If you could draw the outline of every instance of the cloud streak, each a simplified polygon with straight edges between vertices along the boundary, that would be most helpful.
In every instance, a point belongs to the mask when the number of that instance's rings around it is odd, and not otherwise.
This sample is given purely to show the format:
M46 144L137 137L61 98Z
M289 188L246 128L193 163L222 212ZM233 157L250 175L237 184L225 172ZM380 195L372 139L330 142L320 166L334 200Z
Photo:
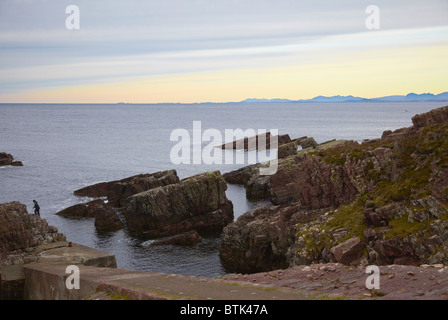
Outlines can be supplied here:
M355 0L341 1L337 3L322 1L304 2L289 0L276 1L258 0L223 0L111 1L76 1L81 11L81 30L71 31L65 29L65 7L73 3L64 0L30 1L3 0L0 4L0 96L36 90L85 84L96 84L127 81L160 75L229 70L256 69L295 66L324 62L331 54L342 56L368 50L389 50L394 47L414 47L448 43L448 25L446 20L448 9L447 1L396 1L392 4L385 1L376 1L381 10L381 31L369 32L365 27L365 7L371 2Z

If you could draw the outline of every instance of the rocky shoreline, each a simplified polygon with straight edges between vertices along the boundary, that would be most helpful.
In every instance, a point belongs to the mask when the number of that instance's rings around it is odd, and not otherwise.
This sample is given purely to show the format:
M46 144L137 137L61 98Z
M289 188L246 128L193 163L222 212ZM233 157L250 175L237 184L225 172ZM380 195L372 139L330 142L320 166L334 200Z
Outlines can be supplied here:
M318 145L313 138L305 137L291 140L287 134L279 145L278 170L273 176L261 176L258 169L269 164L252 165L221 175L220 171L206 172L180 180L175 170L138 175L119 180L99 183L74 191L74 195L98 199L66 208L56 214L68 218L93 217L98 231L111 232L125 228L131 232L154 240L153 244L195 245L207 234L221 234L219 253L222 265L230 274L222 278L240 281L253 281L319 293L318 298L328 293L328 297L403 299L436 298L444 299L448 297L447 273L448 249L448 106L414 116L412 126L394 131L385 131L381 138L360 143L353 141L329 141ZM26 206L17 202L0 204L0 265L27 264L30 250L41 244L65 240L65 236L58 233L56 228L47 225L44 219L27 213ZM269 200L273 205L258 207L245 213L233 222L233 204L226 196L227 183L243 184L246 189L246 197L250 200ZM387 276L380 292L365 291L365 267L369 265L381 266L382 275ZM397 291L400 286L406 290Z
M247 197L251 199L270 199L274 206L256 208L240 216L236 222L224 228L220 250L221 262L232 272L259 272L299 265L339 262L348 265L399 265L448 264L448 128L447 124L448 106L413 117L413 126L393 131L386 131L381 138L360 143L353 141L334 141L299 151L295 154L279 160L277 173L271 176L261 176L258 172L259 165L253 165L223 175L227 182L245 184Z

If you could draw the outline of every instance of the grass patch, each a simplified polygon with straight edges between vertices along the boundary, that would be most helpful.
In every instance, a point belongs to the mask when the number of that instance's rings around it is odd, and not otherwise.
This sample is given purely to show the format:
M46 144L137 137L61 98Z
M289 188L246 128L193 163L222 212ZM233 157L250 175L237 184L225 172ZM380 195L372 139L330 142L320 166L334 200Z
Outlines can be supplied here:
M425 230L429 228L431 224L434 220L432 219L421 222L416 221L412 222L408 222L408 215L403 215L402 217L394 219L389 221L389 225L390 229L384 235L385 239L392 239L396 237L404 238L408 236Z
M367 226L364 215L364 200L362 196L359 199L350 204L340 206L339 209L330 213L330 219L325 226L325 228L328 234L337 229L343 227L347 227L351 229L351 233L359 237L364 242L364 231ZM352 237L348 234L347 239L343 239L343 241L347 240Z

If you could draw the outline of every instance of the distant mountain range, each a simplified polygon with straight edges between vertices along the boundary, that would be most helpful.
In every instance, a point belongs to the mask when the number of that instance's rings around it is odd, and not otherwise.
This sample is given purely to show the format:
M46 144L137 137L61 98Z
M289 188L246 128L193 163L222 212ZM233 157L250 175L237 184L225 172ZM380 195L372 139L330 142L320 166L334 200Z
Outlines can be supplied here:
M355 97L351 95L345 96L340 96L340 95L328 97L324 96L318 96L311 99L290 100L288 99L247 99L239 102L242 103L274 103L293 103L304 102L308 103L317 102L321 103L330 102L334 103L337 102L403 102L437 102L448 101L448 91L440 94L435 95L431 93L426 93L420 94L410 93L406 95L394 95L376 98L370 98Z

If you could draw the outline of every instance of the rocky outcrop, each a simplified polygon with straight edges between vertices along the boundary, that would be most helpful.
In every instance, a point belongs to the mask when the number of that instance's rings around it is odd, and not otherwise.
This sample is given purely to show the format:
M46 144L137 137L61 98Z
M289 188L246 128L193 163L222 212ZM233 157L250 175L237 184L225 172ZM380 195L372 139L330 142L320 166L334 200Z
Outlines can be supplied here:
M309 137L305 136L300 138L295 139L295 140L299 146L300 145L302 149L306 149L311 148L315 149L318 145L318 144L313 137Z
M108 232L113 231L124 229L124 225L115 210L107 206L99 206L96 208L94 225L98 231Z
M295 139L295 141L290 142L279 146L278 149L278 156L277 154L278 159L286 158L288 156L296 154L298 149L298 143Z
M363 253L362 251L364 247L364 244L359 237L354 237L342 243L331 248L330 251L333 256L333 260L340 263L347 265L354 264L359 264L361 258Z
M106 232L119 230L125 227L118 215L115 208L119 208L124 207L126 199L135 194L151 189L171 184L178 183L179 179L175 170L168 170L149 174L142 174L129 177L124 179L107 182L98 183L75 191L74 194L79 196L100 197L107 197L107 203L100 199L94 200L89 202L74 205L56 213L58 215L68 218L95 218L95 226L97 230Z
M426 113L416 115L412 118L412 122L415 128L420 128L437 124L445 123L446 125L448 122L448 108L446 107L441 107L443 108L438 108L430 111Z
M292 205L274 206L264 206L256 208L247 212L242 215L233 223L224 228L222 236L222 240L219 248L219 252L222 264L227 271L232 272L250 273L288 267L287 254L288 250L295 242L297 230L296 225L300 223L305 223L317 219L323 212L302 210L300 204L290 204Z
M235 222L224 229L221 256L223 264L235 271L250 272L266 270L273 267L260 263L264 259L282 262L276 267L315 263L340 262L348 265L365 264L397 264L448 263L448 147L447 106L413 118L414 126L384 133L381 139L369 140L360 144L353 141L335 141L319 145L314 149L303 150L279 160L277 173L270 176L259 176L258 168L254 166L226 174L226 180L246 184L246 194L254 197L267 198L281 207L289 203L295 212L290 217L307 212L314 212L313 219L305 222L291 220L286 224L275 218L278 214L274 208L262 209L270 214L245 213L244 223ZM253 228L269 224L269 230L275 230L279 226L289 238L290 245L274 252L273 248L278 249L277 243L284 243L282 234L276 234L263 228ZM265 242L253 240L258 238L265 239L268 234L272 236Z
M291 139L288 134L282 135L272 136L270 132L266 132L268 133L258 135L253 137L247 137L228 143L224 144L219 148L224 149L232 149L236 150L240 149L249 150L263 150L271 148L271 141L275 141L272 139L277 139L277 143L274 145L277 147L287 143L291 142Z
M0 204L0 265L8 265L22 262L23 256L35 247L42 244L65 240L65 236L59 232L56 227L48 225L45 219L41 219L38 215L28 214L27 207L19 202L9 202Z
M100 207L104 207L105 205L104 201L100 199L95 200L91 201L85 203L77 204L64 209L55 214L67 218L94 218L96 214L96 210Z
M60 211L55 214L67 218L73 218L77 219L82 218L95 218L94 224L97 230L102 231L116 231L124 228L124 224L123 224L114 208L107 204L101 199L97 199L86 203L77 204L69 207Z
M127 201L124 213L128 229L133 232L144 233L149 237L156 237L167 236L182 233L193 229L201 234L220 230L233 220L233 205L227 198L225 192L227 185L219 171L196 175L182 180L178 183L149 190L129 197Z
M132 195L151 189L179 182L179 179L175 170L167 170L159 172L147 174L142 174L129 177L124 179L107 182L103 182L86 187L75 191L74 194L79 196L100 197L106 196L110 204L116 207L123 207L127 198Z
M5 166L9 165L14 166L23 166L23 163L20 161L14 161L14 159L12 155L4 152L0 152L0 166Z

